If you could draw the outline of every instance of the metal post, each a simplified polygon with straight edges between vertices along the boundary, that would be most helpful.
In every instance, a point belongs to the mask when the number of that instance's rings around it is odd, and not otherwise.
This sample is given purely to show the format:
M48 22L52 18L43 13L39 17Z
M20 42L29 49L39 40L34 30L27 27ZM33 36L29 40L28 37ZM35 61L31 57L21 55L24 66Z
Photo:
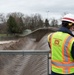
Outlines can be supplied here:
M46 11L47 15L47 19L48 19L48 15L49 11Z
M48 67L47 71L48 69L48 75L49 75L49 52L47 55L47 69Z

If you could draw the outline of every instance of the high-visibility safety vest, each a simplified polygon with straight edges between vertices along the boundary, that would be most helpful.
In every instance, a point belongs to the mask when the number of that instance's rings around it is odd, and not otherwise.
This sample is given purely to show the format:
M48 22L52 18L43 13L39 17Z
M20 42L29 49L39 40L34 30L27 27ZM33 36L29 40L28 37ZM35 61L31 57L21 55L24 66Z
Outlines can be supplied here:
M54 33L53 33L49 36L48 34L48 42L50 43L51 49L51 56L52 70L53 72L61 74L69 74L74 73L74 60L71 55L71 51L72 45L74 41L74 37L73 37L70 35L66 33L60 32L56 32Z

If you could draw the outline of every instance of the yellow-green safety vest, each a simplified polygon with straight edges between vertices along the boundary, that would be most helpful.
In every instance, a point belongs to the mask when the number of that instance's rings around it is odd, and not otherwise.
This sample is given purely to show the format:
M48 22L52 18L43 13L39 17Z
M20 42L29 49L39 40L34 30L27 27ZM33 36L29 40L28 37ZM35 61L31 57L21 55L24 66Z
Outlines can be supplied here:
M54 33L53 33L49 35L48 36L48 42L50 43L51 49L51 56L52 70L53 72L61 74L69 74L74 73L74 60L71 55L71 51L72 45L74 41L74 37L73 37L70 35L66 33L60 32L56 32Z

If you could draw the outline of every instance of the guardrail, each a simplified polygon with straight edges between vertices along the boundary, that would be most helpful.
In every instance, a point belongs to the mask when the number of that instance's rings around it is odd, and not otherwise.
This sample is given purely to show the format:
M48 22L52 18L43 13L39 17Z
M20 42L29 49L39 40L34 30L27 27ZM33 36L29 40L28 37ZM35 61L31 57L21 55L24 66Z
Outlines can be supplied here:
M22 56L27 55L39 55L37 56L42 55L46 55L47 57L46 56L47 66L47 75L49 75L49 58L50 60L49 54L49 50L0 50L0 55L24 55ZM40 75L41 75L41 74L40 73Z

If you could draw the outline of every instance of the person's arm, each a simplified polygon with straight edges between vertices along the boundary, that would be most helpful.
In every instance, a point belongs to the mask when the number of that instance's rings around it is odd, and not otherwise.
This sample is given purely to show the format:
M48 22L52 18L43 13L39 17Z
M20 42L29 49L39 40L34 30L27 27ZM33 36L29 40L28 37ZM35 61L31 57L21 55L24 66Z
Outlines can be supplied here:
M71 51L71 54L74 60L74 43L73 43Z
M51 53L51 49L50 42L49 37L50 39L50 35L48 35L47 41L48 39L48 44L50 51L49 53ZM51 57L47 58L50 59L51 59Z
M50 47L50 43L48 42L49 47Z
M50 50L51 53L51 43L52 33L48 35L48 43Z
M47 40L48 38L48 44L50 49L51 49L50 42L50 35L49 33Z

